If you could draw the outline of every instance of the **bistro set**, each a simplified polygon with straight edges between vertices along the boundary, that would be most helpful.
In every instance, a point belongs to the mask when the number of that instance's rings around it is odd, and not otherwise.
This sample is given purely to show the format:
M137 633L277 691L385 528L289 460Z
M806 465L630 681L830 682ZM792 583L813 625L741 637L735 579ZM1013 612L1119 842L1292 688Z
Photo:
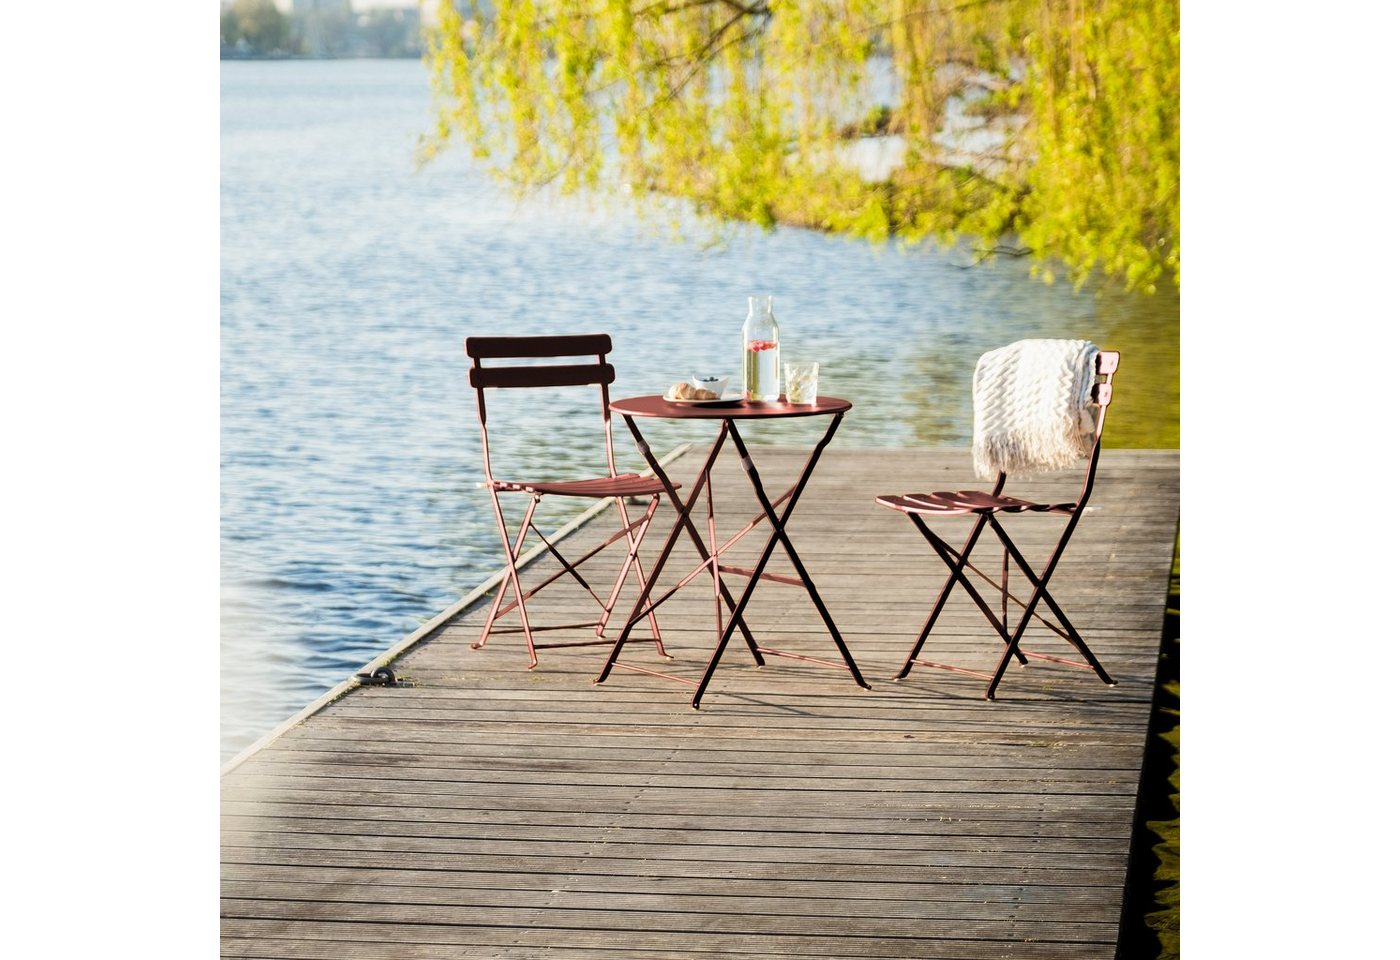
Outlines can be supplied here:
M599 334L466 338L470 383L476 394L485 477L506 559L506 571L473 649L483 646L493 632L522 634L532 669L541 649L590 645L610 647L595 684L621 669L693 686L691 705L697 709L728 645L737 631L756 665L763 666L766 656L788 657L842 669L861 687L869 687L788 533L789 520L852 402L820 395L803 402L717 398L707 403L683 402L659 394L611 400L608 387L616 380L610 335ZM1010 662L1034 657L1090 669L1106 684L1114 683L1049 590L1049 584L1090 499L1119 355L1082 340L1022 340L982 355L974 373L974 467L993 484L989 490L873 492L872 506L906 514L949 572L896 677L906 677L915 665L955 671L987 680L985 697L992 700ZM599 388L607 475L555 482L498 479L492 471L486 402L489 389L595 387ZM712 585L716 614L714 649L700 677L683 677L623 658L629 641L649 642L657 657L668 659L655 611L680 590L702 576ZM841 659L822 659L761 645L744 616L761 581L803 586ZM986 673L920 658L925 644L954 591L965 590L1003 644L994 669ZM751 423L806 417L826 418L826 429L812 448L794 484L771 497L739 428ZM535 509L545 496L613 501L620 521L616 533L570 560L533 524ZM684 497L646 440L639 420L709 421L717 433ZM721 543L715 529L711 475L725 445L731 445L753 490L758 513ZM596 620L566 624L532 624L526 603L543 589L567 577L590 594L601 610ZM1007 479L1065 468L1086 461L1082 488L1074 501L1044 502L1007 495ZM1038 570L1011 536L1008 517L1029 514L1060 517L1065 526ZM525 590L518 567L527 535L534 532L561 566L543 581ZM586 578L579 566L622 539L627 553L604 597ZM650 474L618 473L614 457L612 415L621 416ZM1020 644L1033 618L1057 634L1080 656L1074 660L1023 650ZM639 551L664 496L677 515L649 571L645 571ZM726 564L724 554L761 527L768 534L752 568ZM973 550L989 530L1001 546L1001 570L986 573L971 564ZM524 517L513 537L502 508L502 494L528 494ZM951 520L972 521L960 549L931 526ZM548 642L536 634L591 627L592 639ZM623 620L617 602L630 576L640 591ZM769 572L766 567L781 547L797 576ZM687 539L698 561L676 577ZM1011 589L1012 565L1030 589L1023 598ZM737 598L723 578L724 573L744 578ZM972 576L990 585L992 602L974 585ZM634 520L627 501L647 504ZM520 627L498 624L514 612Z

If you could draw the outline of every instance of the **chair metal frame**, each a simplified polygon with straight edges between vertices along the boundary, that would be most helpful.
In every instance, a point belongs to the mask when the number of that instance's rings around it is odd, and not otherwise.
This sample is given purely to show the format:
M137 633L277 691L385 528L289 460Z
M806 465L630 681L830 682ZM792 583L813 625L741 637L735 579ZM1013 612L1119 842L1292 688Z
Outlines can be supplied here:
M1024 666L1030 657L1091 670L1106 684L1115 684L1048 590L1049 582L1085 510L1093 488L1107 409L1112 399L1112 378L1119 365L1120 353L1101 350L1096 359L1096 383L1092 386L1091 399L1097 406L1095 437L1079 497L1073 502L1040 503L1003 495L1008 474L1000 472L991 492L971 490L876 497L876 503L905 513L951 571L922 629L894 680L904 679L916 663L988 680L985 699L992 700L1013 656ZM960 584L1002 639L1005 647L995 671L990 674L918 658L949 598L955 583ZM1068 515L1068 522L1038 576L998 519L998 514L1029 512ZM1020 649L1020 643L1033 617L1071 644L1085 661L1081 662ZM1000 582L980 571L969 560L983 531L990 526L1004 547ZM972 529L960 552L934 533L924 519L976 516ZM1000 619L968 578L965 571L970 571L998 590L1001 600ZM1033 588L1028 600L1020 600L1009 589L1009 566L1012 560ZM1034 611L1042 601L1060 623L1058 627ZM1014 630L1010 629L1009 601L1023 608Z
M499 585L479 638L470 647L477 650L486 644L498 619L518 608L521 628L495 628L499 633L524 633L531 669L538 664L537 650L613 643L605 637L606 627L630 569L644 588L646 580L637 554L665 489L660 480L633 473L617 473L614 455L608 385L615 380L615 368L605 360L613 345L608 334L581 334L572 336L466 337L465 350L472 363L467 378L476 392L484 472L507 561L505 580ZM596 384L600 390L607 468L607 477L557 482L500 481L492 473L486 409L486 389L587 386ZM571 562L532 522L536 507L546 495L572 496L596 500L613 499L620 517L621 529ZM603 608L598 620L567 624L531 625L525 602L567 573ZM623 537L627 539L627 555L605 600L601 599L577 567ZM561 565L561 569L527 591L522 588L517 564L527 535L532 530ZM531 496L515 539L510 537L500 499L500 493L522 492ZM536 642L535 632L590 627L599 639L550 643ZM547 365L484 366L482 360L567 358L595 355L597 362ZM650 497L644 516L634 522L628 514L627 497ZM668 659L654 614L648 614L649 624L657 653ZM507 581L516 599L502 605Z

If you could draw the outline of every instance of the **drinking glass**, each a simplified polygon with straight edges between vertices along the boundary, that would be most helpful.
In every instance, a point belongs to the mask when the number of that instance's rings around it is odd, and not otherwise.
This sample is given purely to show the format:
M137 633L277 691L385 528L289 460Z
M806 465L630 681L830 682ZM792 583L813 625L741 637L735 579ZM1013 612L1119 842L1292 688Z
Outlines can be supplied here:
M816 403L817 398L818 362L802 363L787 362L785 366L786 396L789 403L811 405Z

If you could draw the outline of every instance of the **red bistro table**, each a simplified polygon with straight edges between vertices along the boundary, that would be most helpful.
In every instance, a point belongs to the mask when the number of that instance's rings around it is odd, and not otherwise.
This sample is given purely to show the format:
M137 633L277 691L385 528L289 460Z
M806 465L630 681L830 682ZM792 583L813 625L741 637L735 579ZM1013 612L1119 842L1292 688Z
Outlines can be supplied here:
M758 646L742 616L760 579L804 586L842 656L846 668L860 686L869 689L784 528L823 451L852 403L835 397L818 397L816 404L796 405L784 402L705 406L670 403L657 394L616 400L609 405L612 412L622 416L644 458L664 486L678 517L638 598L595 683L603 683L614 666L696 686L691 706L698 709L706 688L735 629L740 630L756 663L762 667L764 653L840 667L844 664ZM714 582L717 645L699 682L622 662L618 659L633 626L681 588L708 569ZM770 500L737 427L738 420L764 420L825 415L831 419L824 435L813 449L796 483L776 499ZM636 418L720 421L719 432L684 503L636 425ZM731 438L763 511L721 545L716 542L709 474L726 440ZM654 601L650 597L682 532L689 533L702 562ZM753 570L723 565L720 556L766 518L772 531ZM763 572L779 542L784 547L798 578ZM707 545L691 517L703 488L706 498L709 539ZM721 578L721 573L744 574L748 580L736 602ZM723 619L720 601L729 607L728 620ZM780 516L776 510L785 503Z

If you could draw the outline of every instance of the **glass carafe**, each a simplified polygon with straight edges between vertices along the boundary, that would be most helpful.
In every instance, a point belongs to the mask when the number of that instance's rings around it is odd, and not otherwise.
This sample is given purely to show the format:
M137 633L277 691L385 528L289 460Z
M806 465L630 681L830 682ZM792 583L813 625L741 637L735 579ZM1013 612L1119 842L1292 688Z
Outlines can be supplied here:
M743 391L745 400L770 402L778 400L782 390L781 369L779 354L779 328L772 309L773 297L749 296L748 301L748 314L743 326Z

